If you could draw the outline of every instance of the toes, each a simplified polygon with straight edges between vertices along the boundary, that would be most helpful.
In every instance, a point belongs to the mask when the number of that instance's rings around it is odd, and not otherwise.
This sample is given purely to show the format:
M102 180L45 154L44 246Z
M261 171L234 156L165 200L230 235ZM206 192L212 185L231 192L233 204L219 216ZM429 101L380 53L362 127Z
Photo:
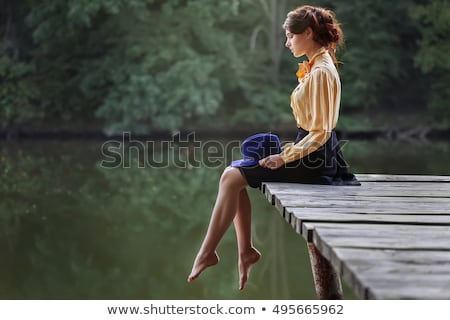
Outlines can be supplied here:
M241 277L240 281L239 290L243 290L248 279L247 275L245 275Z
M212 266L218 263L219 262L219 258L217 254L217 253L214 252L213 254L202 259L197 258L197 259L194 263L194 265L190 275L188 277L186 281L191 282L198 278L201 273L207 268Z
M239 290L243 290L248 280L249 275L252 268L255 263L259 260L261 255L260 254L257 250L253 248L253 252L252 250L249 254L243 255L241 256L239 262L239 272L240 276L239 285Z

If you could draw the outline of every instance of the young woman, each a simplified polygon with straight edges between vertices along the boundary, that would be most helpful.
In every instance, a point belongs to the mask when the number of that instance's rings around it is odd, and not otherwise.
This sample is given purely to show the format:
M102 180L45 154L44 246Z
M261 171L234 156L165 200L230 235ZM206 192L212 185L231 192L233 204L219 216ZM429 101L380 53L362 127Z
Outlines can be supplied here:
M354 175L349 172L334 131L338 120L341 92L341 85L336 66L335 50L343 41L342 30L333 12L320 7L302 6L288 13L283 26L287 37L286 46L296 58L306 55L309 60L299 65L297 75L299 83L291 95L291 106L298 130L297 137L294 142L284 146L281 153L268 156L259 161L259 165L253 166L227 167L221 176L218 194L207 232L193 265L191 273L188 277L188 282L195 280L205 269L218 263L219 259L216 248L232 221L236 230L239 255L239 289L242 290L247 282L251 267L259 260L261 255L252 243L251 228L251 207L246 187L260 188L262 182L284 182L341 185L360 185Z

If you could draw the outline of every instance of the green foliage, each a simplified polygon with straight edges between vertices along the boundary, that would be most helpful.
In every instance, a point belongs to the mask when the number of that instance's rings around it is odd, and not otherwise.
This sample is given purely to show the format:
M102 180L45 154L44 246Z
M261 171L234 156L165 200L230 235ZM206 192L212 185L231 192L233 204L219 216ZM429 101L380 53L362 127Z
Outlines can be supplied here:
M95 79L101 84L105 85L104 79L99 79L93 66L102 60L108 49L113 43L119 41L111 28L106 28L108 21L107 17L118 13L125 2L118 0L76 1L59 1L45 0L38 5L33 3L25 20L33 39L34 48L32 58L35 63L37 83L41 92L45 93L42 98L42 103L50 117L59 117L68 120L80 114L87 119L91 119L95 109L102 100L104 93L101 89L93 95L85 94L83 88L85 79ZM128 4L133 5L137 1L133 1Z
M426 73L427 73L437 70L450 70L450 60L447 53L450 49L450 3L445 0L437 0L425 5L417 5L412 10L413 16L419 24L422 37L419 43L420 45L417 55L416 60L420 68Z
M102 121L109 132L131 131L146 132L160 128L174 131L187 126L234 127L241 125L269 127L292 122L288 96L296 84L295 74L297 62L284 47L284 38L281 26L287 11L300 4L292 0L234 0L226 2L207 0L144 0L29 1L18 4L11 0L6 0L9 9L1 13L6 22L0 29L6 35L3 45L19 55L3 54L1 76L5 86L2 90L2 128L13 123L22 124L27 120L37 120L44 115L46 119ZM414 112L423 115L426 104L442 125L450 119L446 104L450 95L448 87L450 62L446 55L449 50L449 3L444 0L423 1L411 0L391 3L388 7L384 0L366 1L318 1L310 3L332 8L341 22L346 38L346 47L338 53L343 86L343 114L348 107L360 114L370 115L384 113L386 118L392 118L390 113Z
M225 49L218 45L217 48L205 46L201 41L207 40L197 33L215 32L210 30L212 22L207 20L209 12L199 12L199 3L192 2L191 7L179 9L171 7L167 2L159 13L150 11L129 13L136 17L123 21L122 27L127 35L123 40L128 44L122 48L116 48L116 59L123 62L112 70L106 77L112 85L96 114L112 122L111 130L118 131L131 128L136 131L145 131L152 127L175 129L179 128L183 121L198 115L214 114L222 100L222 93L225 85L220 82L221 73L230 72L225 67L228 59L233 57L233 52L227 56L219 54ZM160 28L161 25L173 25L173 28ZM109 66L114 64L113 60L108 62ZM138 23L128 23L137 19ZM180 16L187 17L180 21ZM192 24L193 19L198 24Z
M342 74L343 86L343 104L368 110L372 108L378 108L383 105L391 110L405 102L405 97L397 103L393 98L402 95L403 88L408 84L408 94L411 94L411 87L415 83L407 83L413 71L413 53L415 49L415 27L407 13L412 1L399 1L392 3L388 6L384 0L374 1L340 1L335 10L340 21L346 38L346 45L340 58L343 63L340 70ZM390 90L394 86L395 90Z
M28 18L28 24L35 30L33 34L36 44L41 74L51 74L53 79L42 84L54 94L47 98L52 110L80 110L106 119L110 131L130 130L140 132L155 128L178 129L184 121L194 117L214 114L222 102L224 92L237 85L226 80L235 78L241 64L237 51L233 45L233 35L223 30L222 25L227 17L236 15L238 3L217 5L203 1L191 1L183 6L177 1L166 1L162 3L127 1L60 2L48 1L44 5L33 9ZM57 85L64 80L65 86ZM49 31L57 29L56 34ZM49 59L57 62L50 64Z
M0 81L2 84L0 87L0 128L13 128L19 125L22 125L28 121L40 118L42 114L39 110L37 100L39 95L33 77L33 66L24 62L18 62L11 59L4 55L0 55Z
M436 122L440 125L447 127L450 123L450 110L448 107L448 101L450 101L450 58L447 53L450 52L450 3L445 0L437 0L425 5L417 5L412 10L413 15L420 27L422 37L419 43L419 49L416 56L416 62L420 69L427 75L426 79L431 83L431 90L428 105L434 116Z

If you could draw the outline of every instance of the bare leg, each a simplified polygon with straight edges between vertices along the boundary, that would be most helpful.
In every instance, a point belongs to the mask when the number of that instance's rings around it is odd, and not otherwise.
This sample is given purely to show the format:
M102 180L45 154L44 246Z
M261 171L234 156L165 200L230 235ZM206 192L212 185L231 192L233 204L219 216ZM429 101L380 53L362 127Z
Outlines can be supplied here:
M195 280L206 268L218 263L219 259L216 252L217 246L233 220L237 212L238 202L240 191L248 184L237 168L227 167L220 180L219 189L215 205L211 217L208 229L200 249L195 259L191 273L188 277L188 282Z
M249 197L246 189L244 187L240 192L237 212L234 220L234 224L236 231L237 240L238 244L239 258L238 266L239 270L239 290L243 290L248 279L251 268L260 258L261 254L253 246L251 232L251 206Z

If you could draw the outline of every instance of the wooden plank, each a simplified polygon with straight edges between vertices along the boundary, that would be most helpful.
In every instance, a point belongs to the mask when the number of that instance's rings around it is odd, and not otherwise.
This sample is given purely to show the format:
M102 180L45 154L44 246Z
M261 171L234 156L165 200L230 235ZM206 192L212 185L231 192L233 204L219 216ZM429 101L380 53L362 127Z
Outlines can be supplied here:
M349 208L353 210L362 209L393 211L401 213L419 213L448 214L450 211L450 199L434 198L421 198L419 202L409 198L387 198L363 199L359 198L351 199L331 199L327 197L320 199L297 198L290 196L291 197L275 198L274 201L274 206L284 214L285 208L288 207L311 208Z
M362 196L356 197L351 196L333 197L325 194L321 197L313 198L300 198L294 195L289 195L277 197L274 200L281 202L283 207L304 206L320 204L320 207L330 206L340 206L345 208L348 205L361 204L371 204L379 205L382 203L386 205L399 204L408 205L420 203L423 204L439 205L445 206L446 209L450 211L450 198L436 198L424 197L419 200L411 197L397 197L393 198L385 197L366 197Z
M370 183L370 185L363 185L359 187L352 187L324 186L321 187L295 184L270 186L267 190L270 195L276 195L277 197L293 195L300 197L322 197L325 193L329 196L335 197L350 196L357 197L361 196L366 197L415 197L437 197L450 198L450 183L442 183L438 186L434 184L424 183L424 186L421 186L416 183L411 183L395 185L382 184L380 185L374 185L374 183Z
M414 276L415 275L409 276L399 275L394 278L387 278L377 279L372 283L379 285L375 287L370 286L367 290L366 299L376 300L374 299L383 300L405 300L409 299L422 300L446 300L450 299L448 287L448 279L445 280L446 286L442 288L442 278L440 275L434 276L426 276L423 280ZM394 288L392 285L395 278L404 280L397 283ZM386 283L386 287L382 286Z
M300 198L302 197L307 198L321 198L325 196L328 198L339 199L351 199L348 197L356 198L356 197L365 199L378 198L382 197L385 198L412 198L416 199L421 198L437 198L450 199L450 188L447 190L444 189L440 190L427 190L410 188L408 189L390 189L387 188L379 190L363 189L357 191L349 190L339 190L338 192L316 191L294 191L277 193L276 197L288 197L290 196Z
M335 196L324 193L321 197L303 197L291 194L276 196L274 199L287 204L282 206L296 206L300 205L322 203L321 207L326 205L333 206L340 205L344 207L350 203L373 203L377 204L384 203L390 204L395 203L404 203L408 204L415 203L445 204L450 211L450 198L434 197L423 197L419 200L412 197L381 197L373 196L375 197L357 196L359 197L351 196Z
M415 213L443 213L450 212L450 191L448 194L443 190L435 192L409 188L405 190L397 190L396 197L377 196L377 195L354 190L361 190L361 187L352 187L316 186L292 184L271 183L266 185L266 196L282 213L285 207L312 207L355 208L365 208L375 210L386 210L410 213L404 208L413 209ZM310 191L296 190L304 187L318 191L313 196ZM329 190L337 191L330 195L325 192ZM417 195L421 195L420 203L417 204ZM357 195L357 192L361 192L363 195ZM382 191L386 196L386 191ZM293 186L297 188L292 190ZM438 206L434 205L439 202Z
M355 292L360 298L367 299L450 299L450 271L450 250L435 251L413 250L409 249L405 250L384 250L369 248L349 248L323 247L319 249L330 262L341 277ZM434 288L427 293L419 291L430 286Z
M297 183L275 182L264 183L265 187L278 188L282 191L284 189L291 189L293 188L313 190L335 190L333 191L342 190L359 190L362 188L382 188L387 187L391 188L406 187L406 188L413 187L418 189L433 188L446 188L450 185L450 181L441 180L431 181L432 180L416 181L401 180L395 181L383 181L362 181L361 185L357 186L351 185L325 185L311 184Z
M402 215L392 214L372 214L350 213L335 213L332 208L325 208L328 212L321 208L308 208L304 209L300 208L291 208L287 207L285 211L286 218L298 234L302 234L302 223L309 223L325 222L336 223L363 223L394 224L425 225L439 225L450 226L450 215L410 215L406 214ZM313 212L311 211L317 209Z
M320 192L329 191L330 193L339 192L348 192L346 191L358 192L362 190L381 190L388 189L392 190L403 189L405 192L411 189L416 190L425 190L430 189L434 192L434 189L445 190L450 190L450 182L401 182L365 182L358 186L345 186L323 185L319 185L295 183L274 182L266 184L266 186L278 194L295 190L295 192L307 192L316 191ZM450 194L446 194L447 198Z
M388 276L379 273L372 282L363 279L364 273L361 268L365 266L361 264L351 263L339 257L337 252L344 248L349 249L362 248L367 250L394 249L406 249L410 252L428 250L437 250L450 252L450 230L446 227L422 227L383 225L378 226L368 225L355 225L337 228L332 224L315 224L313 241L318 249L330 262L337 271L354 290L359 295L363 294L365 298L380 298L372 283L386 278ZM383 261L378 260L371 265L380 265ZM369 257L369 255L359 256L364 259ZM427 237L423 239L423 233L428 233ZM403 274L399 274L398 277L404 279ZM393 228L398 229L394 232Z
M405 207L400 211L387 208L367 207L354 207L350 208L336 207L286 207L285 210L290 213L294 212L300 215L304 213L309 214L333 214L336 216L348 214L372 215L370 214L379 215L424 215L432 217L438 215L445 216L449 216L450 212L444 208L436 208L436 214L432 213L428 213L428 211L422 211L415 208Z
M436 250L423 251L399 250L388 249L384 250L376 250L361 248L339 248L337 251L340 259L347 260L383 261L384 260L402 263L412 263L412 262L428 266L428 262L450 264L450 251L446 250L442 251ZM450 267L448 271L450 274Z
M335 256L333 260L343 261L341 267L337 270L341 275L344 281L354 288L360 298L393 299L425 299L423 298L438 299L449 298L450 278L450 251L422 251L400 250L381 250L341 248L335 250ZM432 289L426 293L421 291L430 284L430 275L439 275L440 282L434 284ZM388 282L380 281L380 279L388 279Z
M351 286L357 286L360 297L366 299L449 299L450 275L443 273L421 273L417 270L409 270L401 268L395 272L389 273L390 270L387 270L381 266L377 269L358 270L354 272L358 277L358 284L352 284L346 275L341 277ZM361 296L361 290L364 290L363 296Z
M362 299L421 299L450 299L449 289L450 283L450 276L447 274L423 274L409 273L398 271L397 273L387 274L364 272L358 270L353 274L355 278L349 276L345 273L341 275L343 281L349 285L355 292L358 297Z
M306 240L314 243L323 255L325 257L331 261L332 265L339 269L339 262L333 262L333 251L342 248L387 249L429 250L435 250L450 251L450 228L441 226L422 226L400 225L354 224L339 224L338 226L330 223L304 223L302 233Z
M362 182L369 181L381 181L383 182L388 181L392 182L405 181L428 182L450 182L450 176L445 176L423 175L401 175L379 174L355 174L358 180Z
M394 175L363 174L357 176L363 186L334 186L280 183L268 183L263 186L264 194L291 225L309 241L313 242L317 248L361 298L378 299L450 299L450 176Z
M278 183L276 184L271 184L266 186L266 194L269 196L278 196L276 197L292 196L303 197L301 196L322 197L325 195L333 197L349 196L358 197L433 197L450 198L450 183L442 183L438 185L425 183L423 187L413 183L401 184L397 186L395 185L385 185L373 186L372 182L369 186L363 185L359 187L317 186L313 186L302 184L285 184Z
M428 250L450 250L450 228L446 226L403 225L391 224L350 224L342 223L338 225L331 223L304 223L314 230L314 236L313 240L316 246L322 246L322 242L331 247L371 248L376 249L405 249Z

